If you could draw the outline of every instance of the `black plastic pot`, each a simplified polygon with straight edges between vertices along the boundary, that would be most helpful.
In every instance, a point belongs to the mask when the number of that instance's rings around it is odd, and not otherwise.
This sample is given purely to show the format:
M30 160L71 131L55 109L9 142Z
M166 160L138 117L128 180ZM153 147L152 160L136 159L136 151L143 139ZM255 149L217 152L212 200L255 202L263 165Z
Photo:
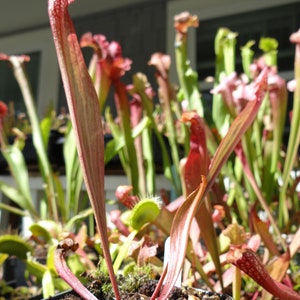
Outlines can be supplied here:
M64 140L64 134L56 130L51 130L49 137L47 152L48 157L51 164L55 170L59 170L63 172L64 166L63 148ZM38 170L38 163L37 154L33 142L32 135L27 135L25 142L25 146L22 152L24 156L25 161L29 169L34 170ZM163 164L162 159L162 154L161 149L156 137L153 135L153 147L154 161L156 168L157 173L163 172L162 167ZM124 172L118 155L114 156L110 162L105 166L105 170L107 174L123 174ZM7 163L0 151L0 174L9 174L9 171ZM106 144L113 139L112 134L104 134L104 144ZM170 156L170 149L167 138L164 137L164 141L166 145L168 152ZM14 140L14 136L9 138L9 143L12 144Z
M27 135L27 137L25 141L25 145L23 150L22 151L25 161L28 166L33 165L37 165L38 162L37 157L36 151L34 146L33 143L32 135ZM9 172L7 163L1 152L0 153L0 172L1 174L5 174ZM14 137L9 137L8 140L9 144L13 144L14 140Z
M14 288L21 286L25 286L26 285L26 281L24 276L25 268L26 268L25 263L21 260L17 258L13 257L9 257L9 258L5 260L3 268L3 279L6 283L8 285Z
M64 134L60 132L57 130L51 130L50 133L48 143L48 147L47 152L50 163L55 167L60 167L64 166L63 147L63 143L64 145L65 138Z
M188 294L192 296L199 297L199 299L211 299L230 300L234 300L230 295L213 292L198 288L187 288L187 290ZM44 299L41 297L35 297L28 300L56 300L69 299L65 297L69 295L72 296L77 296L79 297L77 293L72 290L68 290L60 293L48 299Z
M47 299L44 299L42 295L36 296L29 299L30 300L57 300L66 299L64 298L68 295L77 295L76 293L71 290L68 290L57 294L56 295L51 297Z

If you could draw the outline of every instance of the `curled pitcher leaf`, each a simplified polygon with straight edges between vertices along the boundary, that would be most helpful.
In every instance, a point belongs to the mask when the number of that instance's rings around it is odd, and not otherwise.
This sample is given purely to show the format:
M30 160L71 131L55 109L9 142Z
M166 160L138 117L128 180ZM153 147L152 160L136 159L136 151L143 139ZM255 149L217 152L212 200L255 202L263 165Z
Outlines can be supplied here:
M90 47L94 50L94 54L90 62L89 71L92 78L98 95L100 107L100 111L102 112L104 108L109 90L113 81L118 80L126 73L126 71L130 70L132 61L130 59L122 57L122 50L120 44L115 41L108 42L104 35L100 34L91 35L93 34L89 32L83 35L80 40L80 47Z
M101 237L102 246L113 288L117 299L119 299L119 295L118 288L113 269L109 249L106 224L106 217L104 189L104 143L100 110L98 99L93 83L87 69L77 38L74 26L68 12L68 5L74 1L60 0L49 0L48 5L49 18L52 31L63 82L73 127L81 166L83 170L83 176L91 204L95 212L95 217L98 231Z
M170 56L162 53L154 53L151 57L150 61L147 64L155 66L159 74L162 78L167 79L171 63L171 59Z
M124 58L122 55L122 50L121 46L118 42L114 41L109 42L104 35L99 34L93 35L90 33L86 33L81 37L80 44L81 47L91 47L94 51L98 58L98 63L102 73L103 71L103 76L107 76L111 81L118 80L131 68L132 60L128 58Z
M199 23L198 17L196 15L192 15L188 12L182 12L174 17L174 27L177 33L186 34L190 26L191 27L198 27Z
M261 286L276 297L283 299L296 300L300 299L300 295L293 290L286 286L272 279L268 272L259 258L251 249L247 248L242 249L239 247L233 247L227 256L227 260L239 268L257 282Z
M190 151L183 168L183 179L185 183L186 195L188 195L197 189L201 175L207 175L209 167L210 161L209 155L206 143L205 125L203 120L196 112L190 111L192 112L184 112L182 116L182 121L190 123ZM218 275L222 282L222 274L219 256L218 244L212 217L212 212L209 201L209 197L206 197L205 201L199 208L199 210L196 214L196 218L200 231L201 235L216 267Z
M85 299L93 300L97 300L97 297L92 294L79 280L71 271L68 266L66 261L66 257L70 252L74 252L78 249L79 245L71 239L67 238L59 243L55 252L55 263L56 269L58 273L73 289L79 295Z
M197 188L199 184L199 180L201 175L205 175L208 173L208 169L210 162L208 151L206 145L206 140L204 122L197 113L192 111L183 113L182 117L182 121L190 124L190 151L187 158L184 168L184 173L183 175L185 183L186 195L188 195Z

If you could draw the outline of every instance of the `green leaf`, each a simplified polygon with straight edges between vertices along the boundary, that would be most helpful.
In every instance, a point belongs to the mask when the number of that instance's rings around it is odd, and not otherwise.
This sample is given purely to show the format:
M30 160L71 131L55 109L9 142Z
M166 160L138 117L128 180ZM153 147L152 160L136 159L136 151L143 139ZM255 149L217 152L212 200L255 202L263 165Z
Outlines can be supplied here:
M29 274L31 274L35 276L39 282L42 282L45 273L48 272L51 274L53 283L56 289L60 291L66 290L70 287L69 286L65 281L60 278L57 277L57 273L54 264L54 259L53 254L54 256L54 252L53 250L57 247L54 245L49 248L47 260L47 264L46 266L33 260L26 260L26 268ZM52 256L52 264L49 263L49 256Z
M23 240L20 236L14 235L3 235L1 236L0 237L0 253L5 253L11 255L13 255L21 259L26 259L27 257L27 253L31 253L33 250L32 246L28 243Z
M71 209L71 207L67 207L65 197L65 192L61 182L59 178L56 174L53 174L53 180L55 188L56 194L56 203L58 210L59 208L60 217L62 221L63 222L68 219L67 211L68 213Z
M145 224L154 222L156 218L157 218L160 212L160 204L158 198L154 197L150 198L144 198L139 201L133 208L131 212L130 223L131 226L134 230L139 231Z
M114 270L116 273L119 269L124 259L128 256L128 252L132 243L138 232L137 230L133 230L126 238L119 250L118 254L114 262L113 268L114 266Z
M276 39L272 38L264 37L266 38L261 38L259 42L259 48L264 52L264 56L266 64L269 66L277 66L277 56L278 42Z
M81 282L84 282L88 279L81 276L80 276L82 273L86 271L85 267L81 261L79 255L75 253L76 254L69 255L67 258L67 263L69 267L73 274L78 277Z
M260 39L259 44L259 49L260 49L264 52L268 52L279 49L278 48L278 41L276 39L268 37L264 37Z
M49 247L47 255L47 260L46 264L49 270L56 276L57 276L57 272L55 266L55 251L57 246L53 244Z
M203 117L204 115L204 110L202 102L201 95L199 89L198 78L198 74L191 68L190 63L186 56L186 45L183 44L176 48L176 60L177 70L179 77L181 89L179 90L179 94L183 95L184 99L188 100L189 110L196 110L199 115Z
M215 47L216 62L215 79L215 87L219 84L224 76L228 76L235 71L235 49L237 33L233 32L227 28L220 28L217 33L214 41ZM213 94L213 101L212 114L213 120L221 136L225 136L228 130L230 122L230 116L229 112L224 103L220 94Z
M173 172L169 155L164 139L163 140L163 135L158 128L157 123L155 120L155 115L157 113L153 111L153 102L145 92L146 88L149 84L145 75L141 73L136 73L133 77L134 88L133 91L139 94L141 98L144 112L146 116L149 120L149 127L146 133L149 135L148 131L151 132L151 137L152 139L152 132L153 132L158 141L159 145L162 155L163 167L164 175L167 179L171 181L174 186L176 186L176 179ZM146 145L143 141L143 145L144 155L146 160L150 165L149 161L153 155L152 150L152 145L150 146ZM152 162L151 168L147 168L147 179L156 175L152 174L154 167ZM149 152L147 154L145 148L147 146L150 148L146 150ZM146 138L150 139L149 136ZM154 189L154 182L153 187Z
M114 138L107 143L105 149L105 164L106 164L114 157L118 154L125 145L125 143L124 139L122 135L114 136ZM134 127L132 131L132 138L134 139L138 136L142 134L143 130L151 125L151 121L148 117L144 117L137 126Z
M242 47L241 48L241 52L243 69L244 73L248 76L249 79L251 77L250 66L251 65L254 54L254 52L251 48L255 43L255 41L254 40L250 40Z
M74 216L69 220L65 226L65 229L69 229L70 230L76 222L77 222L88 217L94 213L93 209L92 208L88 208L88 209L81 211L76 215Z
M48 116L43 119L40 124L40 125L42 136L43 141L44 145L48 145L48 142L51 129L52 121L51 114L51 110L48 114Z
M121 150L124 146L124 139L120 139L115 138L107 142L105 149L105 164L108 164Z
M0 188L1 192L5 195L11 200L17 204L22 208L20 209L15 207L4 203L0 203L0 208L8 211L22 216L28 216L26 201L23 196L18 190L13 187L2 181L0 181Z
M43 276L42 283L43 293L43 297L46 299L50 298L50 297L55 295L55 288L53 280L53 278L50 271L48 270L46 271L45 271Z
M1 252L0 257L0 265L2 265L6 259L7 259L9 255L7 254L2 254Z
M125 84L119 80L114 82L115 96L116 105L117 109L118 117L120 121L120 128L125 141L125 145L123 150L126 163L128 165L127 169L127 176L131 185L133 186L133 193L138 195L139 191L139 181L140 179L139 175L137 155L135 146L133 138L132 138L129 101L127 92Z
M52 239L52 237L49 231L44 227L36 223L30 226L29 229L31 231L32 235L36 237L41 238L47 243L49 243Z
M289 184L290 180L290 175L297 156L297 152L299 148L300 136L300 52L299 31L292 34L290 40L294 43L296 43L295 60L294 65L295 73L296 87L294 92L293 103L293 113L291 122L290 131L286 156L284 167L282 180L283 184L280 190L279 205L279 223L281 227L287 225L289 221L288 209L288 205L286 201L287 197L287 188Z
M31 214L33 218L37 218L37 213L33 205L30 189L29 178L27 167L22 152L15 145L7 146L1 151L6 160L10 168L11 173L14 179L16 184L16 189L2 181L0 183L0 187L1 191L15 202L25 210L27 210Z
M34 275L38 280L39 281L41 282L44 274L47 270L47 267L44 265L34 260L28 260L27 258L26 263L26 268L29 273L30 274Z
M65 137L65 141L63 149L65 163L66 169L66 185L65 216L66 220L72 215L77 213L80 195L82 187L83 181L83 175L78 156L73 128L72 127L70 122L68 125L68 131Z

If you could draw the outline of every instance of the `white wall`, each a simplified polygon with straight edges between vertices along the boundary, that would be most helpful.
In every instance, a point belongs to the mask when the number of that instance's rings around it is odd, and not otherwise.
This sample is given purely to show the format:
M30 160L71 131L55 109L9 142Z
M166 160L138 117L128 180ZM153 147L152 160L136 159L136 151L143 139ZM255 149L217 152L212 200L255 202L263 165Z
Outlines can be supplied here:
M105 191L105 195L106 199L111 200L115 199L115 194L116 188L120 185L125 185L129 184L126 176L120 175L106 175L104 178ZM38 199L37 200L37 195L39 191L43 191L43 186L44 184L42 178L39 176L31 176L29 180L32 197L34 203L37 203ZM163 189L167 191L171 191L172 187L170 182L162 175L156 175L156 187L157 193ZM14 181L12 177L8 175L0 175L0 181L3 181L12 186L14 186ZM64 188L66 185L66 176L60 176L59 178ZM3 196L0 192L0 203ZM83 186L83 191L85 188Z

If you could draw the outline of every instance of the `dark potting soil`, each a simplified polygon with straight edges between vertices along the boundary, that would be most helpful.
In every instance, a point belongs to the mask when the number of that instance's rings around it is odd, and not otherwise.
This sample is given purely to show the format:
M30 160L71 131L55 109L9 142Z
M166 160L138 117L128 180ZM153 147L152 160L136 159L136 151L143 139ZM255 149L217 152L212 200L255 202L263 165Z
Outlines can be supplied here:
M169 296L168 300L182 300L190 298L196 300L233 300L232 297L224 294L220 294L200 289L188 288L181 288L175 287ZM154 280L150 280L143 283L139 288L137 292L127 293L121 293L121 300L145 300L150 298L154 291L157 283L158 282ZM93 287L89 287L90 290L92 290L96 297L100 300L110 300L114 299L112 294L109 296L104 294L101 290L101 288L98 290L94 282ZM83 299L74 292L70 292L59 298L49 298L52 300L81 300Z

